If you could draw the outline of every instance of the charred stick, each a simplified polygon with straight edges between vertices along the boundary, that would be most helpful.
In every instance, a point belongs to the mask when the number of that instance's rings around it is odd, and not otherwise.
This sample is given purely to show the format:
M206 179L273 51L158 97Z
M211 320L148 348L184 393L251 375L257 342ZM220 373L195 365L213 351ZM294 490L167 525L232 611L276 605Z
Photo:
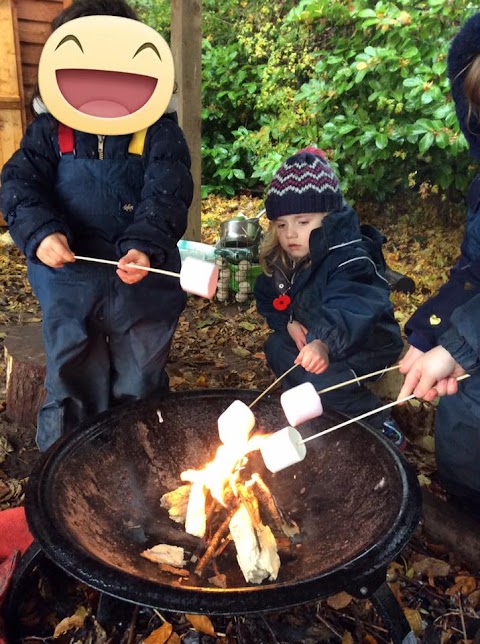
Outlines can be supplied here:
M195 569L195 573L199 576L202 576L205 568L217 549L223 537L229 528L229 524L232 517L235 513L238 507L238 502L233 504L229 509L226 517L215 533L210 541L208 546L198 563Z
M254 474L252 478L255 488L255 493L260 503L265 509L269 516L267 523L273 522L278 532L283 532L286 536L290 538L299 533L298 525L292 520L285 516L284 512L281 510L274 496L259 474Z
M228 534L221 542L214 554L214 559L218 558L221 555L232 540L230 536Z

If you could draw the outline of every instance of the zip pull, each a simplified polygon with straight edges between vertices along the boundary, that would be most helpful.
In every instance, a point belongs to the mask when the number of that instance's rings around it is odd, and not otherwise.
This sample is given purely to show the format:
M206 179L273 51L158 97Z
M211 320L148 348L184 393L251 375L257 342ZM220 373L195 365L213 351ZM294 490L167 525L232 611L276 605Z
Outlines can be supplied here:
M105 135L97 135L98 141L98 156L99 160L103 160L104 158L104 149Z

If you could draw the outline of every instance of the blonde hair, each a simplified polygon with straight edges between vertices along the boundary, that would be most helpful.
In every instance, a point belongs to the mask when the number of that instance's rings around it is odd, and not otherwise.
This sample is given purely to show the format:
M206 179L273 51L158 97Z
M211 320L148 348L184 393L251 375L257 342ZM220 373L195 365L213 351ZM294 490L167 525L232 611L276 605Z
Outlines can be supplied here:
M467 126L469 126L470 120L474 117L478 122L480 115L480 55L477 55L470 64L463 83L466 98L468 103Z
M287 253L284 251L279 242L276 226L274 221L270 221L269 226L261 243L259 250L259 263L266 275L271 276L273 271L273 265L280 263L286 268L289 264L289 259Z

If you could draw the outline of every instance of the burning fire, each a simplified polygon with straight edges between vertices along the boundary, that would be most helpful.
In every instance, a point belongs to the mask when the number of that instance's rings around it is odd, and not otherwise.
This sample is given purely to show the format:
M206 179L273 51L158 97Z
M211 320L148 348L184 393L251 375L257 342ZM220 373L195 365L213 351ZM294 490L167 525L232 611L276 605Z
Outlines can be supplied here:
M190 469L181 473L180 477L184 484L162 496L161 505L168 510L170 518L177 523L184 523L186 532L202 539L205 549L198 562L195 554L190 561L195 562L194 573L201 577L209 565L214 564L214 571L218 569L216 560L233 540L236 548L238 563L247 582L260 583L265 579L275 580L278 575L280 560L277 545L290 548L299 532L298 525L283 513L269 489L258 473L252 474L249 480L242 479L250 453L259 449L267 436L258 434L248 438L248 431L236 439L220 445L213 460L200 469ZM178 547L174 545L161 544L143 552L143 556L159 564L163 569L173 574L179 569ZM225 576L217 573L208 580L215 585L219 585L218 579ZM185 570L181 570L184 576L190 573ZM183 550L180 554L183 565ZM172 558L168 557L171 548Z
M225 493L229 488L236 495L236 485L240 471L245 466L247 454L260 449L261 444L265 437L261 435L255 435L250 439L244 437L240 440L220 445L213 460L208 463L203 469L197 470L190 469L182 472L180 476L181 480L191 482L193 486L200 485L210 491L212 497L225 506Z

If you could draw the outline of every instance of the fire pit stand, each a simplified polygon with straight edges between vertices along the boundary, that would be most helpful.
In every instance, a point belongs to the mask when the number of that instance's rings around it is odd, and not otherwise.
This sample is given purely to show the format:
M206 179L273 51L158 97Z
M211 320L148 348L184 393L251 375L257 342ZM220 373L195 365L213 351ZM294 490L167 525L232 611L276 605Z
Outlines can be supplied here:
M66 573L105 594L132 603L172 612L235 615L275 611L330 596L343 590L361 598L371 598L396 644L415 642L402 610L385 582L388 564L399 554L412 535L420 517L421 500L420 489L412 467L385 438L363 423L355 423L309 443L304 462L273 475L266 472L260 454L254 453L248 461L261 474L284 510L299 524L303 542L291 561L282 562L277 581L247 586L235 561L218 563L228 580L228 589L218 589L193 573L181 582L140 556L141 551L161 542L194 547L198 540L186 534L178 524L173 524L159 504L160 496L180 485L180 473L186 469L203 467L214 455L219 444L217 418L236 398L250 404L259 393L251 390L202 390L175 393L161 400L138 403L110 411L57 442L36 465L30 477L26 495L27 522L43 553ZM254 408L259 431L272 432L287 424L277 397L266 397ZM327 410L322 416L299 427L303 437L308 437L345 419L341 415Z

